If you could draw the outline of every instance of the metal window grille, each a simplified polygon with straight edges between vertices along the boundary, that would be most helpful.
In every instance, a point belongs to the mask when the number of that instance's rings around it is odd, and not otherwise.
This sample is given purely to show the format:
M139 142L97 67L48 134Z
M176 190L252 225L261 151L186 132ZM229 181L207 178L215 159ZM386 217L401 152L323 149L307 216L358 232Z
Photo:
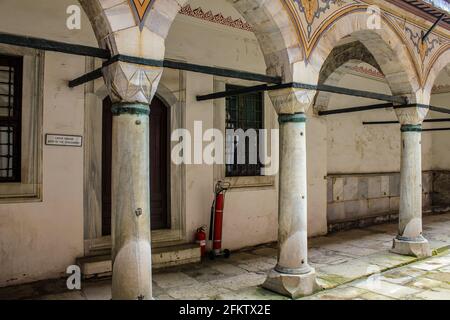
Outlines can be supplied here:
M236 130L241 129L245 132L250 129L255 129L257 134L256 141L256 145L250 146L251 140L247 137L244 141L239 141L238 137L227 135L226 142L226 177L241 176L260 176L262 167L259 157L260 141L259 130L264 128L264 97L262 92L258 93L254 93L228 97L226 100L226 130ZM238 152L240 143L245 143L245 164L238 164ZM251 159L250 152L250 147L256 152L256 164ZM243 87L227 85L226 90L229 91L238 89Z
M22 57L8 56L0 55L0 182L21 182L21 105L22 83L22 71L23 61Z

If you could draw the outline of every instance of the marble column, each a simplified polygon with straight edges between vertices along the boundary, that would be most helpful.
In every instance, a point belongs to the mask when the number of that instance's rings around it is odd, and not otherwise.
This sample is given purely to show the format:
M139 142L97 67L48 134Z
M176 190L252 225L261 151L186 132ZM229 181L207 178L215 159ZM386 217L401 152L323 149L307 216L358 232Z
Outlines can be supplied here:
M310 105L315 92L307 92L303 90L289 89L270 93L272 101L279 115L280 135L279 199L278 261L276 267L269 274L262 287L293 298L296 298L311 294L318 289L315 270L308 263L308 257L307 208L307 175L306 152L306 117L305 113Z
M421 148L422 138L422 123L427 113L428 109L419 105L413 105L415 106L395 107L396 112L401 124L401 168L399 221L398 235L393 241L393 246L391 251L399 254L420 257L426 257L431 256L431 250L428 241L422 236L422 152Z
M148 299L152 298L152 292L150 212L149 134L149 114L150 110L148 105L135 103L117 103L112 106L113 119L112 142L112 250L113 271L112 292L113 299Z
M104 77L113 103L112 110L113 116L112 141L112 298L116 300L152 300L152 272L151 249L150 204L149 126L150 103L160 79L161 69L117 62L103 69Z

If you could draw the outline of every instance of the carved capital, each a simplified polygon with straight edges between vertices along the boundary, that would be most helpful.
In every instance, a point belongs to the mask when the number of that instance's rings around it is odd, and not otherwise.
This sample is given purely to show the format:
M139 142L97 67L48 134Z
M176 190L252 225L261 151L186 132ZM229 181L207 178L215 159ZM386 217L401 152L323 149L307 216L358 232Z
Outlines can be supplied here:
M278 114L287 114L306 113L313 104L314 98L316 91L312 90L308 90L295 88L286 88L278 90L270 91L268 92L274 107Z
M414 104L415 105L397 106L394 107L397 117L401 125L418 125L422 124L429 110L427 106L424 105Z
M108 91L113 103L117 103L120 102L149 104L155 94L164 68L139 65L122 62L116 62L103 68L103 74Z

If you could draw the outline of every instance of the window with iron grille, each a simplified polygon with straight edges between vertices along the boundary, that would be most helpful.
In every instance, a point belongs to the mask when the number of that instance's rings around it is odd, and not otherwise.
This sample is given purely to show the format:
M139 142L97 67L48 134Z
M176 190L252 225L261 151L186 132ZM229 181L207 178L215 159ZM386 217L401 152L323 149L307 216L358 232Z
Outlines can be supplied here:
M264 128L264 103L263 92L259 93L252 93L235 96L227 97L226 102L226 130L237 130L242 129L245 133L252 129L256 131L256 139L251 139L247 136L239 141L239 136L227 134L226 143L226 177L247 176L261 176L262 165L259 158L260 141L259 130ZM241 142L245 144L242 148L245 148L245 160L244 164L239 164L238 159L240 147ZM227 85L225 90L230 91L242 88L238 86ZM254 151L250 155L250 150Z
M0 55L0 182L21 182L21 106L22 84L22 75L23 57L8 56Z

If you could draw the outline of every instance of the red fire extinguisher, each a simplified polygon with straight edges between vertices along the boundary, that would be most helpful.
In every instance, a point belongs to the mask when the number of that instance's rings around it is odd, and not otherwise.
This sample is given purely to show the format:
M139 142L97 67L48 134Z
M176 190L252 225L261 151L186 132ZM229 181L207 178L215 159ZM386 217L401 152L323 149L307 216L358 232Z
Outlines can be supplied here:
M223 256L227 259L230 255L230 251L226 249L222 251L222 229L224 206L225 194L230 187L230 183L218 181L216 185L214 190L215 198L212 205L211 210L211 219L209 236L209 240L213 240L213 250L209 252L209 257L213 259L218 256Z
M203 227L198 228L196 232L196 241L199 245L201 250L201 255L203 258L206 254L206 226L201 226Z

